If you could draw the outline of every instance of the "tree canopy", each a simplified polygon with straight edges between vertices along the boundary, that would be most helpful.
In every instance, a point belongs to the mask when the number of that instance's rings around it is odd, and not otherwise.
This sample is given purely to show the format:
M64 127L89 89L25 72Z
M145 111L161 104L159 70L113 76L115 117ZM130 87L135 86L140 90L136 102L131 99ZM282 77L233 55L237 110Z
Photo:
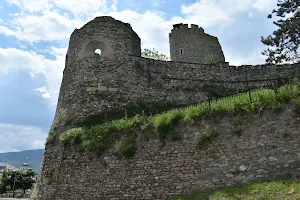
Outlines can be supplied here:
M35 174L35 172L33 171L21 171L5 170L2 174L0 178L0 193L1 193L5 192L8 188L11 190L21 189L22 190L25 192L25 190L33 188L32 187L32 186L35 182L34 178Z
M161 60L166 61L170 59L165 55L157 51L153 48L152 50L150 49L145 48L142 52L142 57L149 58L157 60Z
M274 9L271 14L268 15L268 18L272 18L274 15L278 18L273 23L279 28L273 32L272 35L267 36L266 38L262 37L261 42L266 45L271 47L261 53L267 56L266 62L271 63L294 62L299 61L300 55L300 46L299 48L300 42L300 0L278 0L277 7L279 8Z

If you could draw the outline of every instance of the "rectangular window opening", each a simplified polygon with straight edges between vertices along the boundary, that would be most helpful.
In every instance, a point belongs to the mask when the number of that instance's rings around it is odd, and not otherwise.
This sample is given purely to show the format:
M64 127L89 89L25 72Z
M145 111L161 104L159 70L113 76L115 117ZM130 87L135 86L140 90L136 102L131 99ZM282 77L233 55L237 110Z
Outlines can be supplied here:
M183 52L183 48L180 49L180 53L182 56Z

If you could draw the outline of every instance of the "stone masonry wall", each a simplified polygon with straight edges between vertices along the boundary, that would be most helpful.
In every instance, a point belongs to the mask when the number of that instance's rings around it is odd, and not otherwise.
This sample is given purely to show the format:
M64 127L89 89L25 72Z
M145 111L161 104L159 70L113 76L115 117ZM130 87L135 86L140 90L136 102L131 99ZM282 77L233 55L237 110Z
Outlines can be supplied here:
M137 145L138 149L136 154L133 158L127 159L119 156L111 149L98 158L88 156L84 153L80 153L71 146L64 146L59 143L47 143L39 181L38 200L80 200L84 199L121 200L166 199L170 196L195 192L205 191L235 184L272 179L278 176L284 176L288 173L300 174L300 116L293 106L288 106L280 113L274 113L266 111L251 117L244 117L240 124L242 133L238 135L233 132L233 124L242 116L228 116L212 119L197 120L190 124L182 124L176 129L181 135L181 140L174 142L167 141L165 145L154 139L147 140L143 132L139 133ZM219 134L212 142L200 149L196 146L195 133L203 131L208 127L216 127Z
M80 120L90 115L95 114L104 113L114 108L123 107L131 103L140 102L156 102L160 101L186 105L197 103L210 99L228 95L247 90L248 86L251 89L266 87L272 87L278 84L278 79L288 79L300 74L300 64L271 66L273 65L251 66L239 66L241 67L230 66L226 63L220 63L212 66L192 63L167 62L131 56L112 59L99 56L84 58L77 61L65 68L57 108L54 125L58 125L63 124L64 120L71 117L75 121Z

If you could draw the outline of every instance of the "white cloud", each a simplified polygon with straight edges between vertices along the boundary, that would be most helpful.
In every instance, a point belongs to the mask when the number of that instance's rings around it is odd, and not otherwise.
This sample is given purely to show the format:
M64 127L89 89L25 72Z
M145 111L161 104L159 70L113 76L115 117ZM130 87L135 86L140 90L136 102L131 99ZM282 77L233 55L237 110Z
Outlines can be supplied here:
M78 15L86 15L90 16L90 14L98 11L101 10L101 12L106 12L107 10L107 4L106 0L63 0L53 0L53 2L58 8L67 10L68 11L77 16Z
M0 61L1 65L0 72L8 73L11 70L16 70L23 69L29 72L33 79L35 75L40 74L44 76L47 84L42 91L39 87L36 91L41 92L44 98L48 98L52 97L53 103L55 103L58 95L59 87L61 82L62 74L64 66L64 58L66 58L62 54L57 54L55 60L50 60L46 58L42 55L35 53L37 52L20 50L21 49L10 48L4 49L0 48ZM58 52L63 52L58 48L51 48Z
M230 65L236 65L234 66L245 65L245 64L249 65L264 64L265 62L265 55L264 57L261 53L262 51L261 47L257 47L246 56L241 55L236 51L234 49L228 50L226 52L226 61L230 61Z
M163 13L148 11L142 14L131 10L127 10L120 12L113 12L108 14L124 22L130 23L133 28L137 33L141 39L142 44L142 48L154 48L167 55L169 55L168 35L172 27L173 22L172 18L170 21L165 20Z
M164 0L152 0L152 4L154 7L158 7L161 6L167 2Z
M0 26L0 33L1 33L7 36L16 36L16 33L13 31L4 26Z
M37 88L34 90L38 92L42 95L42 97L47 99L51 98L51 95L47 88L44 86L43 87Z
M247 11L251 6L251 0L242 0L244 1L236 0L229 0L225 1L219 0L201 0L189 5L183 5L181 9L182 13L186 15L185 20L191 23L201 24L201 26L207 27L211 26L220 25L225 25L234 21L233 15L240 12Z
M248 13L249 18L253 18L254 14L251 12Z
M42 13L42 15L18 15L12 22L16 28L14 35L20 40L24 40L29 42L44 41L64 40L68 39L73 30L77 27L80 27L82 23L80 20L71 19L68 15L62 15L57 12L53 11L47 11Z
M187 5L183 5L181 8L182 13L186 15L185 18L185 22L200 24L205 27L216 26L216 25L220 26L227 25L235 21L236 14L244 12L250 12L253 8L261 11L270 10L276 6L276 1L272 0L225 0L227 1L221 0L199 0L194 3Z
M0 123L0 152L17 151L19 151L29 149L39 149L44 148L44 144L47 136L47 133L40 128L39 127L31 126L25 126L13 124L6 124Z
M33 12L37 12L51 9L53 6L51 2L51 0L7 0L9 3L14 4L24 11Z
M55 56L65 56L67 52L67 47L62 48L58 48L54 46L51 46L50 49L50 53Z
M22 11L23 12L27 12L31 13L48 11L58 9L67 11L75 15L88 15L92 12L94 11L98 11L102 9L105 10L107 9L106 4L107 4L106 0L62 0L11 0L7 0L9 3L14 4L19 7Z
M111 6L111 10L114 12L118 11L117 10L117 0L111 0L113 1Z
M107 6L106 0L63 0L65 1L57 0L7 0L8 2L17 6L21 9L21 12L12 14L9 21L7 21L6 26L0 26L0 33L9 36L14 36L19 40L26 41L31 43L39 41L51 41L64 40L68 39L70 35L75 28L79 28L90 18L95 17L95 12L103 14L111 9L116 11L117 0L113 0L113 2L110 9ZM7 27L14 27L13 29Z
M271 14L272 9L275 8L277 1L273 0L256 0L253 5L253 7L259 10L268 10Z

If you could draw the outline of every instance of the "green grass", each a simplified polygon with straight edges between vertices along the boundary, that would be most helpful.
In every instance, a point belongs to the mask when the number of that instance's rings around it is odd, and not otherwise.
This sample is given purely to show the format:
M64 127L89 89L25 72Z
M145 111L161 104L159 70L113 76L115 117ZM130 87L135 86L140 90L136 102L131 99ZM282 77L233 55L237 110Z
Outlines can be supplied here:
M136 150L136 142L135 138L128 138L120 141L116 141L114 145L114 147L115 151L119 153L121 155L126 156L124 157L129 158L131 157L135 154Z
M203 117L211 117L220 116L226 114L230 114L235 115L243 113L255 113L259 112L263 109L270 109L276 111L280 110L283 104L292 102L298 106L300 106L300 80L295 80L293 84L281 86L278 90L266 89L260 89L251 91L251 100L248 92L246 93L242 93L215 100L209 103L205 102L184 108L173 109L163 113L153 116L137 115L132 118L124 118L119 120L115 120L92 126L85 126L68 130L61 134L59 139L66 144L70 143L76 146L79 150L86 151L93 153L100 154L105 150L113 147L113 145L126 135L130 137L135 134L142 132L153 133L154 136L162 141L180 139L175 131L175 127L180 123L191 123L195 119ZM50 142L57 139L57 134L53 134L56 132L52 129L49 134L47 141Z
M300 199L300 185L299 181L292 181L274 181L248 184L235 186L233 187L229 187L214 191L195 194L184 195L179 197L174 197L168 199L170 200L221 200L219 199L226 200L288 200L292 199L295 200Z
M300 109L300 98L297 98L293 99L293 101L297 108Z
M207 128L205 131L201 132L199 132L195 133L196 142L199 148L201 148L206 144L211 142L213 138L217 136L218 134L217 130L214 128Z
M115 108L111 110L104 112L88 116L83 120L79 122L71 122L80 126L89 127L103 123L119 119L126 118L131 118L137 115L146 116L150 116L155 115L174 108L177 108L186 106L187 105L177 104L173 102L135 102L137 103L127 105L127 106L120 108ZM69 120L67 116L67 119L64 120L63 125L67 125L70 124L70 118Z

